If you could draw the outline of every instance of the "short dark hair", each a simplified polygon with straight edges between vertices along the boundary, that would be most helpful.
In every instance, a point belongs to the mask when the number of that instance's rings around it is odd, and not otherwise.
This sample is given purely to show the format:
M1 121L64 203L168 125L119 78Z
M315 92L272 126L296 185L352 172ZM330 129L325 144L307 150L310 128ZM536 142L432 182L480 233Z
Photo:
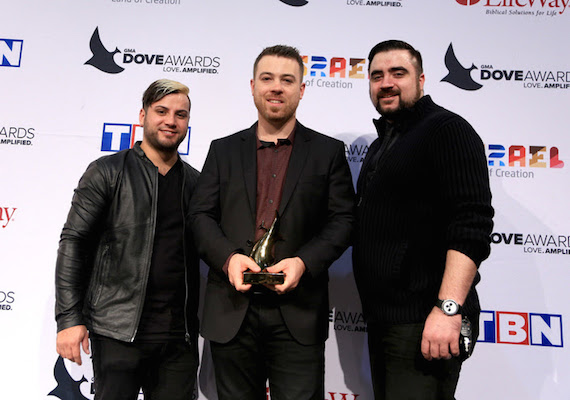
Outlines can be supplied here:
M393 50L407 50L410 54L415 67L419 77L423 72L423 68L422 57L419 51L418 51L412 46L406 42L399 40L388 40L379 43L374 46L371 50L368 57L369 65L369 70L371 64L374 57L377 53L386 52Z
M147 110L150 105L160 100L166 96L172 94L179 93L183 94L187 96L189 101L189 106L190 108L189 89L186 85L179 82L167 79L159 79L151 84L145 91L142 98L142 105L144 110Z
M253 72L254 80L256 73L258 64L261 59L265 56L273 56L282 57L294 60L299 64L300 68L301 82L303 79L304 69L304 65L303 60L300 54L298 49L294 47L285 45L276 45L263 49L262 51L257 57L254 63Z

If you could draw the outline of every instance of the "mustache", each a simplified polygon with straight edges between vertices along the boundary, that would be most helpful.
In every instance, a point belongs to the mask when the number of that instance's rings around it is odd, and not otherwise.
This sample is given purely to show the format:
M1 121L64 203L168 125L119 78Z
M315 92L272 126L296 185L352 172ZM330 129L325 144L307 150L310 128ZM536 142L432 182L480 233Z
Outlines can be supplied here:
M399 95L401 91L397 90L381 90L376 97L381 98L389 97L395 95Z

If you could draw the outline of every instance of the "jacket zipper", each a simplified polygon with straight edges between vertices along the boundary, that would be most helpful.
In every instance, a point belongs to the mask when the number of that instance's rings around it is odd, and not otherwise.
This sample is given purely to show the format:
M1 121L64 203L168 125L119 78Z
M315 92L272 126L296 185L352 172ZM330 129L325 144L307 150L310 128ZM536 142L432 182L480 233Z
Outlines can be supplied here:
M154 195L152 201L152 223L153 225L151 231L152 236L149 241L149 247L150 251L147 259L146 270L146 277L144 287L143 296L141 296L141 302L139 302L139 306L138 310L136 323L134 331L132 336L129 342L134 342L136 335L138 331L138 325L139 325L143 307L146 296L146 289L148 284L148 280L150 268L150 264L152 259L152 249L154 241L154 237L156 228L157 209L158 195L158 168L153 165L154 169ZM146 156L143 156L142 162L148 162L145 160ZM147 161L150 163L150 160Z
M188 324L187 312L189 295L188 280L187 252L186 247L186 219L184 203L184 198L186 179L186 170L182 164L182 181L181 204L182 211L183 233L182 242L183 252L184 274L185 292L184 313L185 335L185 340L190 346L191 342L191 338L189 333Z

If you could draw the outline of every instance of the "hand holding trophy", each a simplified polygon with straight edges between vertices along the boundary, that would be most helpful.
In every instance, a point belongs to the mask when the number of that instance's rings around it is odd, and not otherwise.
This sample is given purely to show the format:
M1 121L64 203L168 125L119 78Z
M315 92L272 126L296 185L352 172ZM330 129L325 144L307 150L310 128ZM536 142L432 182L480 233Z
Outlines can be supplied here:
M276 216L271 226L261 238L255 243L251 252L250 256L258 265L261 269L261 272L243 272L243 284L268 284L275 285L284 283L285 274L281 272L277 273L270 273L265 270L274 264L274 259L273 250L275 243L278 239L278 234L280 218L278 213L276 210Z

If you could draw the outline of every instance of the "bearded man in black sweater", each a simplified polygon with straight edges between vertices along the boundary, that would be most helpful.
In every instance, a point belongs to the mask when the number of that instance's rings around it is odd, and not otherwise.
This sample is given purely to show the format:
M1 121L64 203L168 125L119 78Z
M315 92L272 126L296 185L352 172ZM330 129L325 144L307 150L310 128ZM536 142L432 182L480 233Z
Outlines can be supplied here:
M382 118L374 121L379 137L371 144L358 180L357 225L353 250L354 272L368 326L372 379L376 399L401 399L432 400L453 399L465 353L460 352L460 335L463 319L466 326L470 323L472 334L467 340L471 345L477 338L480 307L475 285L480 281L478 266L489 254L493 212L483 143L469 123L459 116L435 104L429 96L424 96L423 87L425 80L420 53L407 43L394 39L377 44L369 53L370 97Z

